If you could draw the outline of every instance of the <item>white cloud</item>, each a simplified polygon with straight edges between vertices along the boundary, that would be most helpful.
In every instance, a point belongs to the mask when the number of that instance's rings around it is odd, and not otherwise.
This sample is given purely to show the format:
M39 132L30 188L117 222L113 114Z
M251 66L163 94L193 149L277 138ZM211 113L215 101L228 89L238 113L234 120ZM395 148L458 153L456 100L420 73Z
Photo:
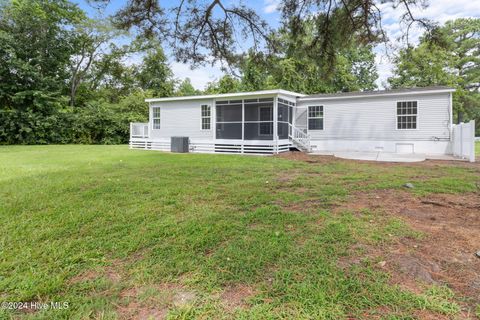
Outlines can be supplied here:
M264 12L268 14L272 13L278 10L279 4L280 4L280 0L264 0Z
M182 80L188 77L191 81L193 86L197 89L202 90L204 89L207 83L220 78L223 74L219 66L216 65L212 66L205 66L196 68L192 70L190 67L190 65L177 62L170 63L170 65L174 73L174 76Z

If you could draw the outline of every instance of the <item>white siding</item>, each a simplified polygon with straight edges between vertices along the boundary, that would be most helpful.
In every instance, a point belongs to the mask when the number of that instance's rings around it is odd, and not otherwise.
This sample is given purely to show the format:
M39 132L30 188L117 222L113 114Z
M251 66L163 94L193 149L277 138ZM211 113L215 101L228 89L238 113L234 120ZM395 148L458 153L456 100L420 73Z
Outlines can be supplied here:
M376 151L410 153L445 154L451 153L451 106L450 93L417 93L407 95L369 96L365 97L326 99L307 101L297 100L297 106L294 110L295 118L294 125L301 129L306 128L306 112L309 105L324 105L324 130L309 131L312 149L316 151ZM148 143L157 144L145 148L157 148L169 149L170 136L189 136L194 151L201 152L214 152L214 143L242 144L242 141L227 140L214 142L215 118L215 107L213 99L202 99L195 100L186 100L151 102ZM396 113L397 101L417 101L418 114L417 119L417 129L409 130L397 130ZM201 130L201 104L211 105L211 130ZM160 116L160 129L152 129L152 107L161 107ZM246 95L235 99L263 97L267 96L250 96ZM283 99L295 101L294 97L279 95ZM265 141L247 141L251 144L265 144ZM282 143L288 144L288 140Z
M150 120L150 138L169 141L171 136L188 136L192 141L201 140L212 140L214 135L214 111L213 113L214 105L212 98L205 100L200 100L161 102L153 102L150 106L150 119L152 119L152 107L160 107L161 121L161 129L152 129L152 125ZM212 106L212 113L211 130L201 130L201 104L207 104Z
M309 131L312 140L361 140L366 141L370 140L389 141L432 141L436 138L443 140L450 140L450 93L439 93L435 94L424 94L405 96L371 97L349 99L306 101L300 101L296 106L305 108L310 105L324 105L324 130L318 131ZM396 117L396 101L414 101L418 101L417 129L409 130L397 130Z

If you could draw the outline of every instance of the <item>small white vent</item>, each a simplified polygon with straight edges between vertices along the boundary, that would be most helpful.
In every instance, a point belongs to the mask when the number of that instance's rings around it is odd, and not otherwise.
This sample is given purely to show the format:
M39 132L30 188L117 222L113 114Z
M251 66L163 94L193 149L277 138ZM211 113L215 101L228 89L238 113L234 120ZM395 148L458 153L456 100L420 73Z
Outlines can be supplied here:
M406 154L410 154L414 153L414 144L401 143L397 143L396 146L396 153Z

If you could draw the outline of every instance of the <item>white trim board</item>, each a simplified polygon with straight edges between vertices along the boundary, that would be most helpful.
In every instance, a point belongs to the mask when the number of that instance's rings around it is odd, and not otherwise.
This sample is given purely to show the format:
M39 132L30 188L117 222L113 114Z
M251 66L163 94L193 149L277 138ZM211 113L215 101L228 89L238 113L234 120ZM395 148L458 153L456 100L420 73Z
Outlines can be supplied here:
M276 89L274 90L268 90L248 92L229 93L223 94L202 95L194 96L171 97L161 98L153 98L145 99L145 102L151 102L172 101L190 100L207 99L213 99L235 97L248 97L254 95L285 95L295 97L303 97L307 95L281 89Z

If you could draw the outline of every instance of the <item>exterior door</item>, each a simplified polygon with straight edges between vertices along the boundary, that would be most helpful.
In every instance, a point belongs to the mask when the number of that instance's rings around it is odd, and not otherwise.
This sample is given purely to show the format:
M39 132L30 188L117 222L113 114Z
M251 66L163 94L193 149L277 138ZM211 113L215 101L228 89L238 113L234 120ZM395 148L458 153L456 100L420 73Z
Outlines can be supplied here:
M308 130L308 121L307 116L308 108L296 108L295 121L295 126L300 129L306 133Z

